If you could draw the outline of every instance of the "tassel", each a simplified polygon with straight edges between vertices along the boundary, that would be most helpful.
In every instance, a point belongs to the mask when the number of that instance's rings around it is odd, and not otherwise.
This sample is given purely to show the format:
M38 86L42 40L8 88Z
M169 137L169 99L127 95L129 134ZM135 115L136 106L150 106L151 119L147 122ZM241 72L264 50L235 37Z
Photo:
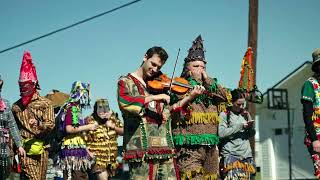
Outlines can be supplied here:
M190 121L189 119L189 124L207 124L212 122L215 123L219 123L219 117L217 112L206 113L198 112L192 112L191 117Z
M255 173L255 169L254 166L248 163L243 163L239 161L235 161L235 162L229 164L225 167L223 168L223 172L225 173L231 170L236 169L243 169L244 171L252 174Z

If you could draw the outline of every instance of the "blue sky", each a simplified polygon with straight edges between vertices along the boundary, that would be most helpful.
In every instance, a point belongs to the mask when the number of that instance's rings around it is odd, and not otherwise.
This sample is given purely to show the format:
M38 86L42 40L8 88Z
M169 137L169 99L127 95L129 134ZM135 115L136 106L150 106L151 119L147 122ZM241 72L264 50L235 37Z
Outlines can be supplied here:
M112 109L119 112L116 100L117 79L122 75L135 70L141 63L144 54L148 48L156 45L163 46L168 52L170 56L162 71L171 75L178 48L181 48L176 74L181 74L183 61L192 42L197 35L202 34L206 51L208 75L217 77L220 83L231 88L236 87L240 77L240 67L242 59L247 47L248 31L248 0L203 0L199 1L189 0L164 0L160 1L152 0L143 0L135 4L89 22L4 53L0 54L0 71L5 81L2 96L13 102L19 98L18 78L21 61L24 50L30 51L37 69L42 95L46 94L52 89L57 89L68 93L74 80L87 81L91 83L93 100L99 97L104 97L109 99ZM320 1L314 0L266 0L259 2L259 17L257 71L257 85L264 91L273 85L305 61L310 60L312 51L320 45L319 29ZM130 1L120 0L81 1L75 0L59 1L30 0L26 1L9 0L0 2L0 50L2 50L41 35L119 6Z

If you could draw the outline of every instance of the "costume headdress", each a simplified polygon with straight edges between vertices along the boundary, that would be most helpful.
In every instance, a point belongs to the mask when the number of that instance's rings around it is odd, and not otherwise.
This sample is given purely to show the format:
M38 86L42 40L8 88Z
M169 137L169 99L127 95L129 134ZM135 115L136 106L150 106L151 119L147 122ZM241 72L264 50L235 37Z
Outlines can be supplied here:
M204 63L208 62L205 60L205 53L204 55L205 49L204 51L203 41L201 35L199 35L193 42L191 48L189 49L188 54L184 61L184 65L183 70L181 76L181 77L188 78L189 76L189 70L187 69L187 65L189 62L196 61L203 61Z
M97 99L94 105L94 113L96 113L96 114L100 112L109 112L110 110L109 104L107 99Z
M88 83L84 83L80 81L75 81L72 85L72 86L70 94L70 98L69 98L68 102L78 102L81 108L85 108L90 107L90 84Z
M26 51L23 56L22 62L20 70L19 82L20 90L20 97L21 95L23 105L25 106L29 104L33 96L36 92L36 89L40 89L40 88L37 76L36 69L32 61L31 54L27 51Z
M203 41L201 35L199 35L193 42L193 43L191 47L188 52L188 56L185 59L185 63L193 61L204 61L206 64L205 56L204 52L205 52L203 44Z
M312 71L315 71L315 67L320 63L320 48L319 48L315 50L312 54L313 61L312 66Z

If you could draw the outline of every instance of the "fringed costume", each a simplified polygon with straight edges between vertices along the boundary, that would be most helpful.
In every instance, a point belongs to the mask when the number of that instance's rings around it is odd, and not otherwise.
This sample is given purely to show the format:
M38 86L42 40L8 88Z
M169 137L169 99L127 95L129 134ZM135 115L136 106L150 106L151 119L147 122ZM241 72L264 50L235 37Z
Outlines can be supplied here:
M145 103L145 97L149 95L148 89L147 89L145 84L137 79L134 75L129 74L120 78L118 82L118 103L123 115L124 123L124 160L129 163L130 173L132 179L147 179L151 180L156 179L179 179L179 175L175 166L175 159L174 161L175 152L172 139L171 120L169 110L165 107L162 111L160 107L160 102L156 101L152 101L148 103Z
M86 141L90 152L94 153L96 158L95 164L92 168L93 173L100 173L104 171L107 171L109 177L115 175L115 171L118 166L116 159L118 155L118 145L117 140L118 136L117 132L113 129L109 128L106 124L107 121L112 121L116 127L123 127L123 125L119 119L116 113L112 113L109 119L103 119L98 116L98 111L109 112L110 110L108 101L105 99L98 99L95 104L94 108L94 112L87 118L88 123L91 124L98 123L98 127L96 130L87 132Z
M205 93L200 95L185 107L179 107L172 110L172 118L173 138L177 152L177 164L179 168L181 179L217 179L219 175L219 152L217 146L219 142L219 138L217 134L217 128L220 121L219 116L219 112L224 111L230 97L228 91L218 84L216 79L209 78L202 82L194 80L187 70L188 63L194 61L202 61L206 63L204 55L203 42L201 36L198 36L189 50L189 54L185 59L184 69L181 77L188 79L190 85L194 86L196 85L200 85L204 86L206 90ZM176 99L176 102L184 97L181 95L174 95L172 99Z
M62 141L61 150L59 154L59 164L61 168L64 172L64 179L87 179L88 177L86 171L90 168L91 164L89 155L87 151L87 147L86 143L84 139L84 133L80 132L71 134L65 132L65 136ZM61 130L66 131L66 126L71 125L74 127L78 127L88 124L82 116L82 108L86 108L90 104L89 91L89 84L83 83L79 81L73 82L72 89L70 94L70 98L64 106L59 110L63 113L62 118L62 122L60 125Z
M41 97L36 89L40 89L35 67L32 62L31 56L29 52L25 52L22 62L20 73L19 83L21 95L21 99L14 103L12 109L14 115L22 138L23 144L27 154L25 161L22 161L22 169L21 178L25 178L35 180L42 180L46 179L47 164L48 158L48 150L47 150L49 139L47 138L54 126L54 113L52 105L48 99Z

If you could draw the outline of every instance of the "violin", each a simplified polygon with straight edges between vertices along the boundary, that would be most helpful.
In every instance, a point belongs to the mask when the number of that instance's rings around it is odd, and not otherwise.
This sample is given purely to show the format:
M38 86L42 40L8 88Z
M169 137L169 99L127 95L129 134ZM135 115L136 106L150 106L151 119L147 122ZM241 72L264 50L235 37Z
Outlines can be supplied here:
M148 87L152 89L154 91L160 92L161 91L168 91L168 90L177 94L183 94L187 92L188 90L193 88L193 86L189 85L188 79L187 81L186 79L179 77L175 77L171 82L171 78L169 78L166 74L162 74L161 72L161 74L154 78L154 79L147 82Z
M147 84L149 88L156 92L170 91L176 94L177 94L181 95L186 93L189 89L193 89L194 88L193 86L189 84L189 81L181 77L176 77L171 81L171 80L167 75L163 74L160 71L160 75L159 75L152 80L148 81ZM220 95L216 93L210 92L206 90L203 93L209 96L209 97L213 97L218 101L222 101L226 98L224 98ZM171 82L171 87L170 88L170 84Z
M151 80L147 81L147 85L152 91L157 92L161 92L166 91L173 92L177 94L185 94L189 89L193 89L194 87L189 84L189 81L181 77L177 77L173 78L174 76L175 71L180 51L180 48L179 48L173 71L172 80L166 75L164 74L160 71L158 75L157 75ZM206 90L205 89L204 94L206 94L210 97L214 97L216 100L220 101L226 99L224 98L218 94L210 92Z

